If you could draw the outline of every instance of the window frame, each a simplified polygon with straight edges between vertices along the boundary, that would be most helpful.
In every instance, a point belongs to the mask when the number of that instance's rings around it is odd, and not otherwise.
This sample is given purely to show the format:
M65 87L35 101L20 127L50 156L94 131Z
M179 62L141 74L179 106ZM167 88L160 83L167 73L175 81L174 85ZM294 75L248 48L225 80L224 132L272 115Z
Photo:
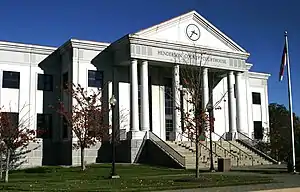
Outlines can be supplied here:
M19 89L20 87L20 72L16 71L3 71L2 84L2 88ZM17 79L9 78L7 77L13 77L11 76L16 75L17 77ZM10 76L7 75L11 74L10 75Z
M37 87L39 87L36 89L40 90L45 91L53 91L53 75L47 74L38 74L38 83ZM48 83L47 84L48 80L47 82L46 79L49 80L50 78L50 82ZM50 84L49 88L50 87L49 89L48 86L45 85Z
M87 79L88 87L98 88L102 88L103 86L104 72L99 70L88 70L88 77Z
M36 122L36 137L39 138L46 139L50 139L52 138L53 124L53 115L49 113L37 113ZM40 123L39 116L42 120L42 126L39 125L39 121ZM48 131L44 133L42 132L38 132L41 130L46 130ZM49 123L47 126L47 122ZM41 127L43 128L38 128Z
M252 92L252 104L259 105L261 105L261 93L259 92Z

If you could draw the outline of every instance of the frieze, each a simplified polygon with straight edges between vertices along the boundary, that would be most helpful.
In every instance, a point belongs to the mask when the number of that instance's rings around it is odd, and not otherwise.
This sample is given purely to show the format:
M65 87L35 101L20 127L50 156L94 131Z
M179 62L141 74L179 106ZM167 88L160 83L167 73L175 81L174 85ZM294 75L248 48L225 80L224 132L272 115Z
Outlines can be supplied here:
M168 49L150 46L137 45L131 44L131 57L136 58L146 59L158 61L174 63L190 65L207 66L207 67L225 69L244 71L247 71L246 67L245 60L234 58L230 58L222 56L212 55L205 53L182 51Z

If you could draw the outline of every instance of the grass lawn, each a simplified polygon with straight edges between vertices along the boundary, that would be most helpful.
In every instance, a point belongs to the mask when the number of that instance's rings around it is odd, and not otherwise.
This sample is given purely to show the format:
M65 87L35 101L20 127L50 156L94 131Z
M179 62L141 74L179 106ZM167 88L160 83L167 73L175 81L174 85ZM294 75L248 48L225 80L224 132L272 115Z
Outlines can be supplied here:
M147 166L143 165L117 165L117 173L122 177L119 179L108 179L110 171L110 165L106 164L94 165L88 166L86 172L81 172L79 167L66 168L58 167L44 167L15 171L11 172L9 183L0 183L0 190L5 191L103 191L146 191L176 189L206 187L221 186L266 183L272 182L272 178L246 175L224 175L217 173L212 174L208 173L200 174L200 178L196 180L192 178L194 177L192 170L180 170Z

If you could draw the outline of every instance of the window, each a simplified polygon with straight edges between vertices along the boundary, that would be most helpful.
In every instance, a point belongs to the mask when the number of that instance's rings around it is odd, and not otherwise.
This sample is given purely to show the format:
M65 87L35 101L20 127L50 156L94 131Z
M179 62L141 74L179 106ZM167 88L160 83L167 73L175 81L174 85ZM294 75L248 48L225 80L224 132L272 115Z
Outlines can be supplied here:
M103 71L101 71L89 70L88 73L88 87L93 87L102 88L103 84Z
M261 97L260 93L254 92L252 92L252 98L253 104L261 104Z
M172 115L173 113L173 100L172 83L172 79L170 78L166 78L164 79L165 89L165 114L168 115Z
M258 139L259 140L263 139L263 132L262 121L254 121L254 139Z
M37 138L51 138L52 136L52 115L50 114L37 114Z
M3 83L2 87L4 88L8 88L19 89L20 83L20 72L7 71L3 71Z
M68 89L68 72L65 72L63 75L63 81L62 84L63 82L63 87L64 89Z
M165 121L166 135L166 140L169 141L171 139L170 136L173 131L173 120L171 119L166 119Z
M68 125L67 121L65 117L63 117L63 131L62 135L63 139L69 138L68 137Z
M1 112L1 116L8 120L9 121L9 125L13 127L18 128L19 126L19 113L11 112Z
M38 90L49 91L53 91L53 77L52 75L42 74L38 74Z

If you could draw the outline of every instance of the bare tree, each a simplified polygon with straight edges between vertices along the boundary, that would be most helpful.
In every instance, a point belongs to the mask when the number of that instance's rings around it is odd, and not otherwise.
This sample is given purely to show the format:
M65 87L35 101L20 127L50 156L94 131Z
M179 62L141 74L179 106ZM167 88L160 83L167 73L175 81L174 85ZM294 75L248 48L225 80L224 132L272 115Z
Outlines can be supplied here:
M204 103L203 98L204 84L209 82L203 82L203 77L202 73L203 67L209 61L210 56L204 52L200 53L196 52L189 54L185 57L182 56L186 53L176 55L180 58L174 59L186 64L180 66L180 72L181 84L180 90L183 96L183 99L189 107L185 107L181 104L182 105L177 105L176 110L179 110L181 113L181 121L184 125L182 134L190 140L196 143L196 178L200 177L199 176L199 154L200 136L205 137L206 131L210 129L210 124L213 124L212 120L214 120L209 118L210 110L216 109L219 104L224 98L227 92L223 93L221 97L217 102L213 103L212 98L212 93L208 99L208 103ZM212 76L213 85L214 83L214 73ZM211 108L212 109L208 109L209 106L206 104L210 104Z

